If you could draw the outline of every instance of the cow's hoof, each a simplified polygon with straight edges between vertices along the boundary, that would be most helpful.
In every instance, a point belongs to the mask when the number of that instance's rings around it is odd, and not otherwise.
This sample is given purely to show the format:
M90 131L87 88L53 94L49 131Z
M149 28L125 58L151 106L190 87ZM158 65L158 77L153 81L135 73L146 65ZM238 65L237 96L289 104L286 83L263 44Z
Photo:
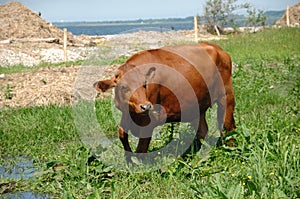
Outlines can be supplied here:
M230 147L234 147L234 143L236 142L236 139L232 137L230 138L229 139L225 141L225 145Z
M235 138L231 137L227 139L225 139L221 137L220 137L217 142L216 146L218 147L223 146L234 147L234 143L236 142Z

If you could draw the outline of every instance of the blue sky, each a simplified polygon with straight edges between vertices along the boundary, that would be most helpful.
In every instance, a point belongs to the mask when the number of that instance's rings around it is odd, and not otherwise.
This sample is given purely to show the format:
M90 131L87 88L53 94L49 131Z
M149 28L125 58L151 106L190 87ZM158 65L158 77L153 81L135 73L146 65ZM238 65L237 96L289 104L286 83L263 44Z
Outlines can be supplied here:
M205 4L206 0L146 0L148 1L140 0L18 0L35 12L41 12L44 19L51 22L66 21L96 21L119 20L130 20L139 19L184 17L191 16L203 13L203 8ZM257 8L265 10L281 10L285 9L287 4L294 5L300 0L248 0L248 2ZM0 0L0 5L12 1L10 0ZM244 2L243 0L239 0L239 2Z

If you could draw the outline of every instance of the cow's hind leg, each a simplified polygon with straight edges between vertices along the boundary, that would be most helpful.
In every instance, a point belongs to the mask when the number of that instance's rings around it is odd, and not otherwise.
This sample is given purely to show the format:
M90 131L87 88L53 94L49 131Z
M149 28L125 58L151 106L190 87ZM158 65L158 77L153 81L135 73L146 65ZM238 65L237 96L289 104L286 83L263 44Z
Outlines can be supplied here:
M225 117L226 103L226 98L225 96L223 97L219 100L217 104L218 104L217 111L217 121L218 129L220 133L221 138L225 137L224 136L223 130Z
M227 133L233 131L236 127L235 121L234 118L234 108L235 104L234 93L232 86L228 86L227 88L226 86L226 106L224 122L224 127Z
M227 134L227 132L229 132L233 131L236 127L234 117L234 108L235 104L234 93L231 81L225 85L225 91L224 95L220 96L220 97L217 102L218 106L218 118L219 130L223 131L223 126Z
M233 115L234 109L234 98L233 91L232 87L226 89L226 96L223 96L220 100L219 98L218 105L217 115L218 123L218 128L220 132L222 143L223 145L224 143L224 138L226 134L223 132L223 128L225 129L226 133L233 131L236 127ZM230 145L232 145L233 139L232 139L228 142L230 142Z

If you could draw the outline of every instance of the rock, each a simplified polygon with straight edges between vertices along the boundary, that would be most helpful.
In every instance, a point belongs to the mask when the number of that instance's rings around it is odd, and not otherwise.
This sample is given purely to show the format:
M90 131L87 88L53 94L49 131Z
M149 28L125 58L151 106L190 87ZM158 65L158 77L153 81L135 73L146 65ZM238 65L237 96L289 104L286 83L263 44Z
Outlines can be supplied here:
M2 40L1 39L0 44L10 44L11 42L11 40L7 39L6 40Z

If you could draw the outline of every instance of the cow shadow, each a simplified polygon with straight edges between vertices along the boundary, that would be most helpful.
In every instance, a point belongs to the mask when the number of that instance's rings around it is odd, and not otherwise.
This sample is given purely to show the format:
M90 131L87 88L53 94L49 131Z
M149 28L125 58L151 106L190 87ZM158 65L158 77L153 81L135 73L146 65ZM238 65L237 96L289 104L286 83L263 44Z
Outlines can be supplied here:
M171 122L173 123L168 123L164 125L154 134L148 153L144 154L139 154L135 153L134 156L136 158L143 164L152 164L153 162L157 162L164 158L175 159L179 158L183 160L187 160L192 157L196 155L200 150L202 146L202 141L196 138L196 133L193 127L188 123ZM220 139L217 143L222 143L221 138L217 138ZM211 142L216 142L215 139Z

